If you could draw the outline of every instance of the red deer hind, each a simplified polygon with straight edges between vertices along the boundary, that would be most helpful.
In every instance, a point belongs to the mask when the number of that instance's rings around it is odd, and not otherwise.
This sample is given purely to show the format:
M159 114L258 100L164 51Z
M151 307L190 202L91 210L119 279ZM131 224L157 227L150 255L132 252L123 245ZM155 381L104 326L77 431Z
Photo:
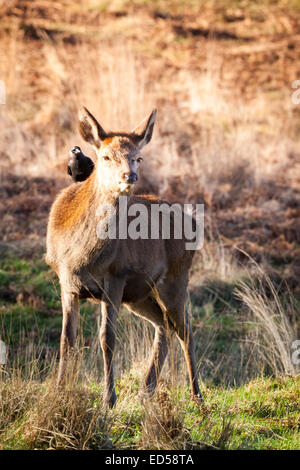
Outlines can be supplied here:
M185 250L185 239L162 239L100 239L95 229L101 218L98 211L99 206L109 204L119 216L119 195L127 195L128 207L135 203L143 204L149 210L152 204L161 202L157 197L130 195L137 180L142 157L140 151L151 139L157 111L152 112L146 123L131 132L106 132L88 110L84 108L79 112L79 125L81 136L96 150L97 158L94 171L84 182L71 184L59 194L52 206L48 224L46 261L56 272L60 280L63 318L60 346L60 356L58 383L62 382L65 372L68 352L75 344L80 298L101 302L101 320L100 339L104 360L105 390L104 401L112 407L116 400L114 384L113 359L115 343L115 324L121 304L125 305L128 310L151 322L155 328L153 352L145 379L144 390L150 394L154 392L168 349L167 334L175 332L184 351L194 398L201 398L198 382L192 332L188 314L185 309L189 269L192 263L193 251Z

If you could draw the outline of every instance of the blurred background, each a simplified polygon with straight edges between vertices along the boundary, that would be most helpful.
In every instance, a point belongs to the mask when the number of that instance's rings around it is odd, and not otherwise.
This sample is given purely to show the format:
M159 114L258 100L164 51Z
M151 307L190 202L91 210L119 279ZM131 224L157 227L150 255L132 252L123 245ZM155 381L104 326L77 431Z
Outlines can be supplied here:
M43 261L47 220L51 204L58 191L72 182L67 174L68 150L77 144L94 160L93 150L78 136L77 109L84 104L107 130L132 130L154 107L159 109L152 142L146 147L140 191L157 193L171 202L205 203L205 246L196 255L191 275L189 304L196 339L197 357L202 380L214 385L239 385L259 376L295 375L299 369L291 359L292 343L299 337L300 215L300 152L299 148L300 106L292 103L292 82L300 78L300 0L217 0L76 0L8 0L0 2L0 78L6 86L6 105L0 105L0 335L10 348L9 361L32 375L31 361L40 361L35 373L47 375L58 348L61 322L59 288L56 278ZM142 370L152 339L152 328L124 313L121 317L118 335L118 375L131 368L134 372ZM94 374L97 366L101 377L102 366L96 334L96 311L88 304L83 304L81 316L82 340ZM176 381L185 380L184 364L180 351L176 349L172 367L165 368L165 378L173 370Z

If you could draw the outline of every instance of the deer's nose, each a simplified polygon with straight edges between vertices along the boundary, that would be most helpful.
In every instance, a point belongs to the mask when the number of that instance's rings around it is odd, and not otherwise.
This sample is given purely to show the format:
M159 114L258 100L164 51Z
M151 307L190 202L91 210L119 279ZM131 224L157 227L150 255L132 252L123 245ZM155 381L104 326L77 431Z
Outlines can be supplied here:
M138 179L138 177L136 173L132 172L128 173L124 173L124 177L125 181L129 183L130 184L136 183Z

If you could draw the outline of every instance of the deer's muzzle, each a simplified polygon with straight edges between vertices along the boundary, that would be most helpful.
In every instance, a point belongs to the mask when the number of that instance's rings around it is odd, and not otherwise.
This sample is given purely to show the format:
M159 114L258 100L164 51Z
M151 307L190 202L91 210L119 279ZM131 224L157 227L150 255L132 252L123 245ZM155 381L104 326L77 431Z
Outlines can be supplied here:
M125 173L124 176L124 180L129 184L133 184L137 182L138 178L137 174L133 172L129 172L131 173Z

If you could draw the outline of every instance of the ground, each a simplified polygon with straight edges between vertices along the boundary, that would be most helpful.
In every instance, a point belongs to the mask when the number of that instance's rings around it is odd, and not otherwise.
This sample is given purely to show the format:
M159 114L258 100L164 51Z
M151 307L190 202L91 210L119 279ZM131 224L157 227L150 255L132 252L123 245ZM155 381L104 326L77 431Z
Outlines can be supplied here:
M176 1L33 1L18 0L0 4L0 78L6 86L6 105L0 105L0 310L0 337L8 346L8 364L1 369L0 448L106 448L131 449L154 448L299 449L299 366L292 361L293 342L299 338L299 245L300 157L298 139L300 107L292 102L292 82L299 79L300 5L298 1ZM58 396L54 384L61 324L61 310L58 280L43 260L48 213L57 192L70 183L66 168L69 148L77 144L94 160L93 151L81 141L77 127L77 110L83 103L94 113L106 129L132 129L156 106L159 112L153 139L145 151L143 173L138 191L155 192L170 201L205 203L205 247L196 254L190 277L188 307L192 321L205 404L199 407L189 399L184 361L176 343L164 369L156 398L145 407L139 396L139 387L150 351L153 332L150 326L121 310L118 327L116 361L118 405L108 415L102 403L102 360L97 338L97 307L82 303L77 363L66 392Z

